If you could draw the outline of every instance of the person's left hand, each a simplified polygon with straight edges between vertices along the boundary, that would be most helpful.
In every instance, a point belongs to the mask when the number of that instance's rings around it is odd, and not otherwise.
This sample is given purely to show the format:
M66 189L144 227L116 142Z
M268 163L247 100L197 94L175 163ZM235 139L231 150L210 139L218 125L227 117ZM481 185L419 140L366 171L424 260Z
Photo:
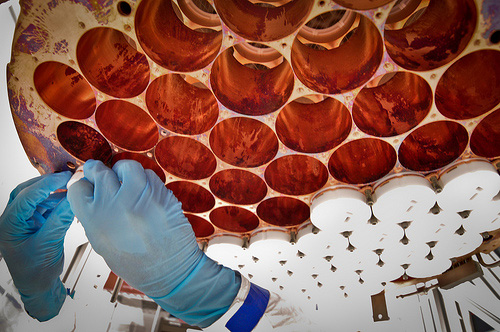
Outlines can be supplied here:
M40 321L46 321L57 315L66 297L66 291L60 279L60 275L63 269L64 257L63 243L66 232L74 219L74 215L66 198L66 192L52 193L59 189L64 189L71 176L69 171L56 174L44 175L30 180L21 184L12 191L8 204L4 212L0 217L0 251L5 260L28 314Z

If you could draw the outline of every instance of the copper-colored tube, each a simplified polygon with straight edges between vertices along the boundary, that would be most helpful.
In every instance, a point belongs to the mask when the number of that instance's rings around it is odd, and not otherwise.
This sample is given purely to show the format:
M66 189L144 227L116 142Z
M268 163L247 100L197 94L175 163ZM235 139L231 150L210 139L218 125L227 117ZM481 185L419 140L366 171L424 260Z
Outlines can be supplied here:
M130 152L122 152L113 156L111 163L111 167L120 160L126 160L124 159L134 160L138 162L146 169L150 169L154 171L160 178L164 183L166 179L164 172L158 164L152 159L145 156L141 154Z
M165 68L176 71L185 72L194 71L205 67L214 60L222 44L222 31L207 33L192 30L183 24L177 17L172 6L172 2L168 0L151 0L141 2L137 10L135 18L135 24L137 36L140 43L146 54L154 61Z
M261 202L257 208L257 214L261 219L270 224L283 227L300 225L302 223L308 220L310 216L310 209L307 204L297 199L289 197L274 197Z
M244 43L239 43L234 46L235 51L249 62L260 63L278 62L282 57L282 54L273 48L269 47L265 48L260 47L256 47L251 44L247 42L242 42Z
M500 157L500 109L497 109L483 119L476 127L471 135L470 144L471 150L476 154L483 157L491 158Z
M111 100L100 104L96 111L95 117L97 125L105 137L115 144L125 149L135 151L143 151L148 150L154 147L158 140L158 129L152 118L144 111L139 107L129 102L121 100Z
M217 163L216 159L212 152L203 144L191 138L178 136L171 136L160 141L155 148L155 155L160 166L173 175L186 179L195 180L206 178L212 175L216 169Z
M328 165L329 170L333 177L340 181L352 184L361 184L370 183L378 180L389 173L395 165L397 158L396 152L390 144L384 141L373 138L364 138L349 142L343 145L334 152L330 158Z
M267 195L267 187L264 181L259 176L247 171L238 169L228 169L217 173L212 176L209 183L211 191L218 197L223 200L230 203L244 205L255 204L261 201Z
M52 61L41 63L36 69L34 75L34 84L37 91L44 102L57 113L72 119L84 119L89 117L94 113L96 106L94 91L84 78L74 69L62 63Z
M279 7L264 7L246 0L215 0L214 3L217 11L223 22L233 31L246 39L257 41L273 41L284 37L296 31L305 21L314 3L312 0L293 0Z
M149 111L153 118L162 126L176 133L190 135L197 135L209 130L216 122L218 117L219 111L217 102L211 91L207 89L200 88L188 83L179 74L168 74L155 79L148 88L146 95L146 103Z
M212 88L216 96L222 104L232 110L242 114L251 115L264 115L275 111L285 104L292 92L294 83L292 69L286 60L274 68L261 70L247 67L243 65L233 57L234 48L230 48L225 51L216 59L212 68L210 79Z
M221 24L220 20L213 8L210 8L210 12L200 9L197 5L193 0L180 0L177 2L183 14L196 24L206 27L219 27ZM208 1L204 1L206 6L211 6Z
M358 10L365 10L377 8L383 6L394 0L335 0L335 2L347 8Z
M247 210L240 207L234 206L224 206L212 210L209 216L212 223L216 226L226 231L238 233L243 233L251 231L258 227L259 223L258 217L253 213Z
M400 1L397 1L391 9L388 16L386 20L386 25L391 24L402 21L411 16L417 9L421 4L423 0L404 0Z
M270 163L265 172L265 178L269 186L278 192L290 195L304 195L312 193L322 188L328 180L328 170L320 161L312 157L301 155L287 155L279 158Z
M241 117L227 119L217 124L212 130L209 139L212 150L220 159L234 166L241 167L255 167L260 166L272 160L278 151L278 140L272 129L263 123L254 119Z
M385 137L398 135L404 133L418 125L427 115L432 105L432 90L426 81L419 76L408 72L398 72L383 84L376 87L370 88L366 87L361 90L355 99L352 112L354 122L363 131L368 134L380 137Z
M458 123L450 121L439 121L430 123L415 130L402 142L398 153L401 164L405 167L415 171L432 171L444 167L456 159L462 154L466 147L468 142L468 134L466 129Z
M438 110L447 117L453 119L467 119L479 116L489 111L500 102L500 52L496 50L481 50L468 54L460 59L447 69L439 81L437 86L435 99Z
M431 0L421 17L416 21L401 29L395 30L385 29L385 43L388 53L395 62L405 69L423 71L434 69L449 63L465 49L475 30L477 18L476 8L473 0Z
M298 152L313 153L325 152L335 147L347 138L351 129L352 122L350 114L347 108L340 102L335 99L329 97L317 103L305 104L293 101L285 106L280 112L276 121L276 132L280 140L288 147Z
M100 160L106 163L112 158L112 151L110 146L106 139L98 132L94 129L82 123L74 121L68 121L60 124L57 129L57 138L61 145L73 156L83 161L87 161L89 159Z
M133 47L129 43L122 32L109 28L100 27L87 31L79 40L76 51L78 63L83 74L92 85L103 92L115 97L122 98L129 98L139 95L147 86L149 82L149 65L145 55L140 53Z
M211 193L206 189L194 183L186 181L175 181L167 184L166 187L172 191L175 196L182 204L182 209L187 212L197 213L201 213L206 212L212 209L215 205L215 199Z
M189 214L185 214L185 215L192 227L196 238L205 238L211 236L214 232L215 230L212 224L203 218L195 215Z
M357 18L357 14L355 11L335 10L317 16L303 26L299 31L298 35L304 39L304 42L319 43L327 43L327 44L342 38L351 29ZM334 24L324 28L313 28L308 25L312 22L315 27L315 20L321 20L326 14L326 20ZM340 19L337 18L341 15Z
M359 24L357 28L349 39L344 43L338 47L327 50L319 50L311 48L303 43L297 38L294 41L291 52L291 62L295 73L300 80L308 87L315 91L323 93L332 94L343 93L355 89L368 81L375 73L381 61L383 52L382 40L379 32L374 24L367 18L360 14Z

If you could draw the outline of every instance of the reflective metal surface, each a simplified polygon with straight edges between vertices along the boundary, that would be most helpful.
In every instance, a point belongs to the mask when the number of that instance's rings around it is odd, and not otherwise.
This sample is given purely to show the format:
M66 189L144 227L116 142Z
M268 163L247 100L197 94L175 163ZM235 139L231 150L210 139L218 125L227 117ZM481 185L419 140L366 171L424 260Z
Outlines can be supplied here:
M292 234L309 223L311 200L322 189L340 185L350 185L361 193L388 177L413 172L428 178L435 176L438 181L443 170L463 160L479 158L495 165L500 159L500 47L494 35L500 28L498 2L491 0L314 1L310 0L272 1L222 0L204 2L187 0L67 1L38 2L25 0L14 39L13 57L8 69L9 97L16 127L29 159L41 173L67 169L70 164L80 165L89 158L99 159L111 165L121 159L133 159L154 170L179 199L201 243L224 234L251 237L258 232L273 229Z

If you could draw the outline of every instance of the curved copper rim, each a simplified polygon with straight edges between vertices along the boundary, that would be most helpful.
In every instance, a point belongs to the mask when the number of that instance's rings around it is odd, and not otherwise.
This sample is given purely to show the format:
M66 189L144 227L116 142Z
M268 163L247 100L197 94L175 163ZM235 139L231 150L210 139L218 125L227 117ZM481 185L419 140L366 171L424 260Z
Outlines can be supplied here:
M316 96L308 96L305 101L301 98L293 101L285 106L280 112L276 120L276 132L281 142L295 151L307 153L316 153L328 151L342 143L350 133L352 124L351 116L348 109L340 102L335 99L328 97L317 102L311 101Z
M377 8L385 5L389 3L394 0L335 0L335 2L347 8L358 10L365 10Z
M366 84L364 88L376 88L381 86L390 81L398 72L391 72L375 77Z
M252 63L259 63L265 65L269 68L273 68L282 63L283 61L283 55L273 48L269 47L257 47L248 42L244 42L233 45L235 51L236 51L233 55L241 64ZM245 59L241 59L242 56Z
M137 51L128 41L128 40L122 32L111 28L103 27L98 27L88 31L82 36L78 42L76 52L77 59L80 69L87 80L100 91L117 98L130 98L139 95L147 86L149 82L149 65L145 55Z
M96 101L94 91L81 74L72 68L62 63L53 61L50 61L39 64L35 70L33 79L35 88L42 99L49 107L57 113L72 119L84 119L89 117L94 113L96 106Z
M290 102L290 104L293 102L300 104L316 104L321 102L325 100L326 99L331 98L322 94L313 94L311 95L306 95L298 98Z
M341 19L330 27L323 29L318 29L312 28L306 25L302 26L299 31L298 35L304 39L304 43L308 41L312 43L329 43L343 37L346 33L350 31L356 19L357 15L355 11L345 11L345 12ZM339 12L338 11L331 11L333 12Z
M309 0L292 0L278 7L270 6L263 6L259 4L254 4L249 1L243 0L215 0L214 5L222 21L233 31L237 34L247 39L255 41L271 41L280 39L296 31L305 21L313 5L313 1Z
M146 54L156 63L170 70L182 72L188 72L198 70L205 67L214 60L222 44L222 31L207 33L192 30L183 24L177 17L174 10L172 1L165 0L152 0L150 1L142 1L138 7L135 18L135 24L137 37Z
M311 48L304 44L296 37L293 43L291 53L291 63L296 75L301 82L312 90L322 93L331 94L343 93L354 89L366 83L375 73L382 59L383 52L382 39L377 27L365 16L359 14L359 24L348 40L338 47L330 49L320 50ZM361 72L359 68L365 69Z
M386 20L386 25L391 24L402 21L407 18L417 10L420 6L422 2L426 2L428 6L428 0L403 0L399 1L392 7Z
M262 70L246 67L236 60L233 54L233 48L229 48L219 55L215 61L212 68L210 78L211 85L214 93L217 98L223 105L236 112L247 115L262 115L271 113L277 110L286 103L292 92L294 83L292 69L285 59L280 64L273 68L266 68Z
M221 26L220 20L217 14L213 14L202 10L195 4L193 0L178 0L178 4L182 12L193 22L202 26L209 27L217 27ZM207 5L212 6L206 0Z
M422 15L414 22L400 29L395 30L385 29L385 43L387 51L391 57L397 64L406 69L420 71L432 70L448 63L458 56L468 44L475 30L477 17L475 4L473 0L431 0Z

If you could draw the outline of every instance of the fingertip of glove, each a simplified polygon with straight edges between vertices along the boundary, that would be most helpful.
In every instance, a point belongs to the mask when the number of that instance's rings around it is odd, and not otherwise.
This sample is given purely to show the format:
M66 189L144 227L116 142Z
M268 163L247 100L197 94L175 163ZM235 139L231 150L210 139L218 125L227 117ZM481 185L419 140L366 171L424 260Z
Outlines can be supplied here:
M89 182L94 185L95 185L97 181L101 181L105 178L109 178L110 175L116 177L115 173L107 166L103 162L99 160L88 160L83 167L84 178Z
M142 165L138 162L134 160L122 159L124 160L120 160L114 164L112 168L116 173L121 172L129 172L144 171L144 169Z
M83 166L84 172L85 173L89 173L96 169L96 167L103 166L105 165L99 160L96 160L90 159L86 161Z
M71 208L73 211L79 207L85 199L93 198L93 192L94 186L87 179L83 178L72 184L70 188L68 189L67 198Z

